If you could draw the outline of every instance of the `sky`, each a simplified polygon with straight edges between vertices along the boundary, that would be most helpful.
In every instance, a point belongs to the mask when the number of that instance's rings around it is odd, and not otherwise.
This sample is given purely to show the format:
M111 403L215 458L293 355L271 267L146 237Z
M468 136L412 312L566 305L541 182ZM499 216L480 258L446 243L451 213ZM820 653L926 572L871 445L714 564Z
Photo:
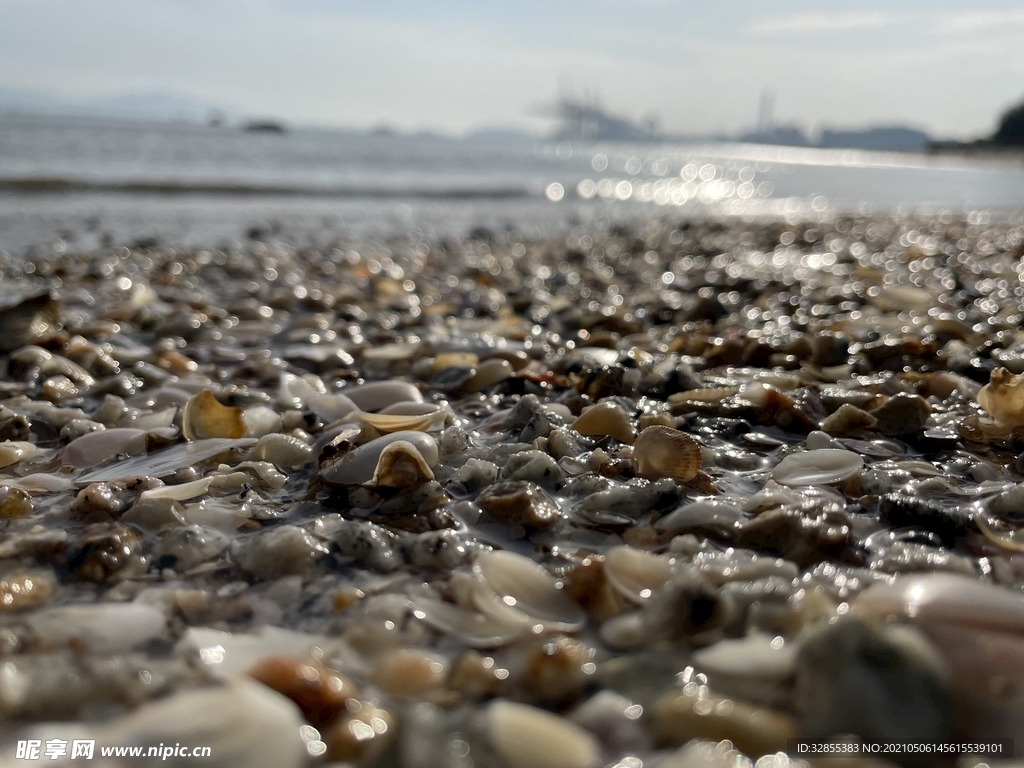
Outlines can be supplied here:
M550 124L540 116L561 89L596 94L607 110L631 118L656 117L662 130L687 134L733 132L756 123L759 95L768 88L775 94L775 122L795 122L809 129L900 123L922 128L939 137L972 137L990 133L1001 111L1024 96L1024 3L1014 0L865 2L821 0L563 0L462 0L426 2L407 0L0 0L0 87L81 100L133 93L164 92L194 98L237 114L277 117L293 123L362 128L385 124L398 129L459 133L483 126L512 126L540 129Z

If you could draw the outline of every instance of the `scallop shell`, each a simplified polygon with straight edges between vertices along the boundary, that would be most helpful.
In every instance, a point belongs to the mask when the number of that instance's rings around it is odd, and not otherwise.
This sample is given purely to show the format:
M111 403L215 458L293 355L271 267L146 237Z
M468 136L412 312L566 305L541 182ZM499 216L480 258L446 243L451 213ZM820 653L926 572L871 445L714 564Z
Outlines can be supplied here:
M547 570L527 557L506 551L487 551L479 554L473 566L476 588L473 593L473 600L479 611L500 621L515 626L530 626L539 624L549 629L568 632L576 631L585 624L586 614L560 586Z
M510 768L594 768L602 763L599 741L592 734L567 719L532 706L506 701L497 701L490 705L486 714L489 736L494 749Z
M32 443L24 441L7 441L0 444L0 468L11 466L17 463L23 459L31 456L37 451L37 447Z
M610 436L624 443L632 445L635 438L629 417L624 408L616 403L606 401L586 408L578 418L573 422L572 426L579 434L587 436Z
M185 440L190 441L206 438L241 438L247 434L247 425L242 408L222 405L209 389L204 389L186 402L182 412L182 433Z
M1014 375L1007 369L1000 367L992 372L989 383L982 387L977 396L978 403L989 413L996 422L1009 427L1024 425L1024 374Z
M381 452L372 478L369 484L376 487L406 487L434 479L434 474L415 445L405 440L398 440L386 445Z
M839 482L852 476L863 467L863 459L854 452L842 449L818 449L791 454L783 459L773 470L772 477L776 482L789 486L826 485Z
M436 439L422 432L408 431L400 431L383 436L350 451L335 463L325 468L322 473L323 478L329 482L344 485L357 485L370 482L374 479L382 453L387 446L398 441L404 441L412 445L429 467L437 466L439 451Z
M605 553L604 574L609 583L624 596L636 603L643 603L656 591L665 585L672 578L672 564L667 558L627 546L615 546Z
M643 430L633 446L632 463L637 475L659 478L663 477L685 482L693 479L701 468L703 459L700 447L688 434L672 428L659 425L654 425Z

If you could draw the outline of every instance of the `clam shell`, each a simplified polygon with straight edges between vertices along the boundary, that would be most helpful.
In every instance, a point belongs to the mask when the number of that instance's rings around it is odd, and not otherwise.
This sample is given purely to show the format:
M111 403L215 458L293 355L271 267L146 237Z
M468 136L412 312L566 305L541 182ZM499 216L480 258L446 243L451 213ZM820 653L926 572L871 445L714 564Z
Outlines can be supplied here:
M379 411L398 402L410 402L423 403L423 395L415 385L408 382L398 381L379 381L345 388L342 394L348 397L357 408L364 411Z
M667 558L627 546L616 546L605 552L604 574L609 583L624 596L636 603L642 603L671 579L672 573L672 564Z
M570 632L578 630L585 624L586 614L559 585L547 570L527 557L506 551L487 551L479 553L473 566L477 589L473 593L473 600L478 610L498 620L514 626L528 626L540 624L549 629Z
M659 478L663 477L685 482L693 479L701 468L703 459L702 452L699 445L687 434L678 430L660 425L654 425L643 430L633 446L632 463L638 475Z
M182 412L182 433L185 440L190 441L206 438L241 438L247 434L247 426L242 408L221 405L210 390L204 389L186 402Z
M789 486L824 485L839 482L852 476L863 467L863 459L854 452L842 449L818 449L791 454L783 459L773 470L772 477L776 482Z
M624 443L632 445L635 439L629 416L623 408L618 404L606 401L589 407L573 422L572 427L583 436L610 436Z
M406 487L434 479L434 474L415 445L405 440L398 440L386 445L381 452L372 478L369 484L373 486L390 487Z
M357 485L371 482L375 476L382 453L387 446L398 441L403 441L412 445L429 467L437 466L439 451L436 439L422 432L408 431L399 431L375 439L346 453L340 460L324 469L322 475L327 482L345 485Z
M510 768L594 768L602 763L599 742L592 734L566 719L535 707L506 701L496 701L489 706L486 717L489 736L495 750Z

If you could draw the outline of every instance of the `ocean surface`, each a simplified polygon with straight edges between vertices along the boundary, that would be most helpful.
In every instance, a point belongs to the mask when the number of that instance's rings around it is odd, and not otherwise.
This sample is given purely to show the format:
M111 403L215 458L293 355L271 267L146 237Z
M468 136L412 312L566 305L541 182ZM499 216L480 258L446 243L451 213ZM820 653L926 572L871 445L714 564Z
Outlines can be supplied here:
M1024 214L1024 164L1019 157L997 160L856 151L805 149L735 144L574 144L496 136L464 139L437 136L294 129L283 134L245 132L240 128L0 114L0 249L19 254L32 246L87 249L104 242L120 243L157 238L179 245L214 245L226 239L244 239L252 231L302 234L306 238L327 238L341 232L384 237L413 227L437 235L483 227L514 226L527 235L555 234L576 222L653 215L790 216L827 215L833 212L940 210L1016 216Z

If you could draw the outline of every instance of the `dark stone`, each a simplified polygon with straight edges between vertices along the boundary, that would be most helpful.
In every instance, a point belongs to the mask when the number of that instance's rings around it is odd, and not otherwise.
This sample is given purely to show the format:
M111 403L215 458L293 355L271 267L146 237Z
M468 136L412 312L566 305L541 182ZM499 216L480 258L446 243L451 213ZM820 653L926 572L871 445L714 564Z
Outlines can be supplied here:
M955 509L949 509L933 503L891 492L880 498L879 511L881 520L891 527L918 527L936 534L947 548L953 546L958 538L977 531L969 516Z

